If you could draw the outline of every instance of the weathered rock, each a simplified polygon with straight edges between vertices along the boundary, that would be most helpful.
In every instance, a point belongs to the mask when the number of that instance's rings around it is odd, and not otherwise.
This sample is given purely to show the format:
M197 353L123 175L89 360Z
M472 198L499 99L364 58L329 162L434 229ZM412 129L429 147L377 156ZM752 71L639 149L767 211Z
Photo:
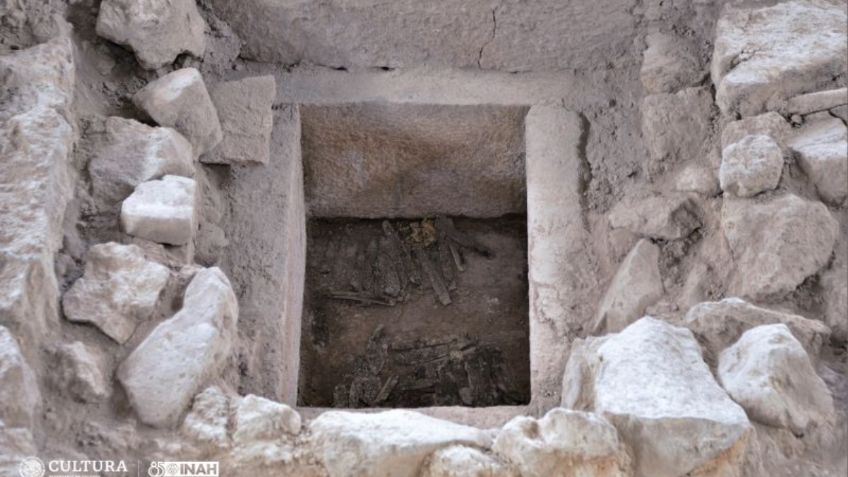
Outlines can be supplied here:
M625 228L636 234L646 237L657 239L672 240L685 237L701 225L699 217L699 208L695 201L684 194L669 196L652 196L644 199L636 200L625 199L615 206L609 214L610 225L615 228Z
M276 93L276 82L272 75L245 78L241 80L216 83L209 91L213 103L217 111L223 133L223 139L219 145L201 158L203 163L237 164L255 162L267 165L270 151L270 139L273 123L272 107Z
M76 399L82 402L93 402L105 400L111 394L110 381L105 373L105 365L104 358L100 353L81 342L77 341L60 345L55 352L56 366L54 370L53 383L60 389L68 392Z
M183 68L167 74L148 84L133 96L134 103L160 125L174 128L189 140L197 157L213 149L222 139L222 130L216 110L209 95L200 72L194 68Z
M575 341L566 368L563 381L562 405L568 408L591 410L603 416L617 428L622 439L633 450L635 476L675 477L708 469L715 475L731 475L739 466L751 428L744 411L719 387L702 358L699 345L690 331L650 317L644 317L618 334Z
M827 87L848 68L846 41L848 18L842 5L817 0L795 0L763 8L734 7L729 5L724 9L716 27L716 39L711 68L712 81L717 87L716 102L724 113L748 116L779 108L780 104L794 95Z
M228 426L230 410L229 398L216 386L211 386L195 396L191 409L182 423L181 430L183 434L202 444L210 446L215 449L223 449L229 446L230 440L228 433Z
M22 354L17 341L6 327L0 326L0 421L10 427L20 427L32 429L36 413L41 405L41 395L35 375L33 371Z
M817 427L834 418L834 405L827 386L816 372L805 350L784 324L763 325L746 331L735 344L721 353L717 371L718 378L731 397L743 407L752 419L771 426L788 428L797 435L803 435L813 427Z
M0 420L0 475L16 477L22 475L20 470L24 460L33 456L37 455L38 451L33 438L31 430L26 428L7 426ZM33 473L38 469L36 461L27 461L33 465ZM39 475L35 473L31 475Z
M709 361L715 362L720 352L730 346L746 331L755 327L771 324L785 324L810 354L817 355L822 345L828 342L830 331L826 325L817 320L813 320L797 315L759 307L738 298L732 297L716 302L704 302L691 307L682 323L695 334L702 346Z
M114 42L131 48L142 66L147 69L156 69L173 62L179 54L186 52L199 57L204 53L206 24L198 11L194 0L155 0L140 2L133 0L103 0L100 4L96 27L97 34Z
M117 117L111 117L106 120L104 140L89 163L88 169L91 179L93 196L100 209L109 210L129 196L140 183L170 175L195 177L195 165L191 144L181 135L173 129L161 127L151 127L134 120Z
M831 118L821 121L817 121L806 124L795 133L789 141L789 146L798 156L798 161L801 167L815 185L820 197L825 201L835 204L840 204L848 195L848 129L840 119Z
M457 444L486 448L491 444L491 438L482 430L441 420L408 410L393 410L384 412L369 414L340 411L325 412L309 424L319 460L323 463L331 477L352 476L360 477L373 476L416 477L427 456L441 448Z
M713 113L713 101L709 90L705 88L686 88L674 94L658 94L645 97L642 103L642 136L649 153L649 160L646 171L649 176L657 175L671 168L678 163L686 162L699 158L704 154L711 129L711 120Z
M235 415L235 429L233 438L236 443L241 443L253 440L277 439L284 434L297 435L301 429L301 419L299 414L287 405L253 395L247 395L239 401Z
M134 245L123 245L115 243L93 245L87 254L85 272L64 295L62 302L65 315L69 321L92 323L111 338L120 343L126 342L133 333L138 323L148 318L154 310L161 291L168 281L169 273L167 268L157 263L146 260L140 248Z
M746 200L725 200L722 209L722 228L737 267L736 273L730 287L730 293L759 300L785 295L793 290L808 277L818 271L830 259L839 226L824 204L805 200L791 194L786 194L765 202L753 202Z
M695 52L695 47L688 41L676 35L661 33L653 33L646 36L647 48L644 52L642 65L640 73L641 81L646 91L651 94L664 93L674 93L684 87L696 86L705 76Z
M726 147L722 152L722 161L719 173L720 186L724 192L740 197L750 197L762 192L776 188L781 178L783 166L783 156L780 148L776 142L769 136L757 134L748 136Z
M831 268L821 275L820 283L822 288L822 295L824 303L824 310L823 317L825 322L831 328L833 336L840 341L848 341L848 273L845 262L835 261Z
M841 88L815 92L799 95L789 99L784 110L788 115L797 114L806 115L812 113L829 110L839 106L848 105L848 88Z
M769 112L758 115L745 118L728 123L723 129L721 139L722 149L740 141L746 137L752 135L765 135L770 137L782 147L792 131L792 129L788 122L779 114L775 112Z
M192 240L197 225L196 208L196 184L193 179L168 175L159 180L150 181L139 184L131 195L121 205L121 223L125 232L131 235L160 243L175 245L185 245Z
M496 454L515 465L522 477L545 477L555 475L618 476L631 476L631 462L615 428L604 418L591 413L555 408L538 420L524 416L515 417L505 425L496 438L493 447Z
M199 271L186 289L183 308L171 318L159 324L138 346L119 367L117 375L141 421L155 427L174 426L185 409L207 379L216 374L229 355L238 317L238 304L229 282L221 270L215 267Z
M664 289L659 269L660 248L646 239L641 239L633 248L624 259L608 288L606 293L599 307L593 334L599 334L620 331L633 322L642 317L647 307L653 304L663 296Z
M61 36L37 46L0 56L0 107L0 231L0 324L10 327L21 342L26 354L35 353L49 326L58 324L58 306L59 290L54 271L55 255L62 245L64 211L74 191L70 160L75 136L69 112L73 99L75 72L73 61L73 46L68 36Z
M461 445L456 445L439 449L430 456L425 463L420 477L520 477L517 472L478 449Z
M679 174L675 183L675 190L679 192L694 192L709 197L713 197L719 194L721 190L718 179L715 173L712 169L706 167L695 165L688 165Z

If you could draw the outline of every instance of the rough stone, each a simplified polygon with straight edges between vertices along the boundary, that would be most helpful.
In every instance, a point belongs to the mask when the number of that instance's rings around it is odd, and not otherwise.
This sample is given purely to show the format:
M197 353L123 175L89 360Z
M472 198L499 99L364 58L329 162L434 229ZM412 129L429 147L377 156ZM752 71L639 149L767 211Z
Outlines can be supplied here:
M102 143L89 163L88 169L92 184L92 194L100 210L110 210L131 194L140 183L170 175L195 177L195 163L190 142L172 128L151 127L134 120L117 117L109 117L105 124L105 136Z
M68 36L61 36L37 46L0 56L0 90L4 91L0 100L0 198L0 288L0 324L10 327L22 343L25 353L35 353L49 326L58 324L58 308L59 288L54 272L55 255L62 245L64 212L74 190L70 159L75 136L70 115L75 79L72 42Z
M829 110L839 106L848 105L848 88L841 88L815 92L799 95L789 99L784 109L787 114L798 114L805 115L821 111Z
M352 476L362 477L368 476L416 477L428 455L441 448L458 444L486 448L491 445L491 439L487 433L479 429L433 418L416 412L405 410L392 410L384 412L369 414L340 411L325 412L310 423L312 438L320 460L324 465L331 477Z
M695 47L688 41L676 35L661 33L653 33L646 36L647 48L643 54L643 60L640 72L641 81L646 91L651 94L666 93L674 93L684 87L696 86L705 76L695 52Z
M644 317L617 334L575 341L563 379L562 405L568 408L593 411L603 416L617 428L622 439L633 451L635 476L675 477L689 473L695 475L709 468L716 475L730 475L739 465L752 428L743 409L733 402L715 380L702 358L699 345L690 331L650 317Z
M719 173L720 184L723 191L738 197L750 197L762 192L774 189L779 184L783 168L783 157L780 147L771 137L764 135L749 135L725 148L722 152L722 160Z
M674 94L657 94L644 97L641 108L642 116L642 131L643 141L649 153L649 160L646 166L646 171L649 177L661 174L677 164L696 160L704 155L711 130L711 119L713 115L713 101L710 91L706 88L685 88Z
M837 340L844 341L848 341L848 270L846 270L846 265L844 259L841 263L837 261L825 272L821 276L820 285L821 283L824 306L823 319L831 329L833 335Z
M495 440L493 447L495 453L515 465L522 477L545 477L555 475L581 475L598 477L631 476L631 461L615 428L605 418L591 413L555 408L538 420L525 416L516 417L503 426Z
M426 461L419 477L519 477L518 473L482 451L475 448L461 445L456 445L436 450Z
M688 165L678 175L675 184L675 190L682 193L692 192L700 194L707 197L713 197L717 195L721 192L719 181L715 172L711 169L703 166L693 165Z
M763 135L771 137L782 149L792 130L788 122L779 114L775 112L769 112L760 115L748 117L728 123L723 129L721 139L722 149L740 141L746 137L752 135Z
M753 202L742 199L724 201L721 220L722 228L737 268L730 286L730 293L758 300L781 296L792 291L808 277L818 271L829 261L837 235L838 224L824 204L803 199L788 193L764 202Z
M31 430L24 428L7 426L0 420L0 475L6 476L17 477L21 475L19 470L23 460L28 457L34 456L38 454L38 450L35 444Z
M186 416L181 426L182 433L192 439L202 444L210 446L215 449L223 449L228 447L230 443L228 432L228 426L230 411L230 405L229 398L216 386L211 386L195 396L190 412Z
M200 158L204 163L237 164L254 162L264 164L268 164L270 149L270 140L273 123L272 107L276 93L276 82L272 75L246 78L238 81L220 82L211 87L209 93L218 115L223 133L223 141L213 150Z
M194 154L199 156L211 150L220 143L223 137L218 115L199 71L194 68L183 68L165 75L149 83L133 96L133 102L161 126L172 127L186 137L192 145Z
M789 428L795 435L804 435L814 427L819 427L834 418L834 405L827 386L816 372L807 353L783 323L756 327L745 332L735 344L721 353L718 366L718 378L731 397L744 408L752 419L771 426Z
M832 118L826 120L807 123L795 133L789 141L789 146L798 156L798 161L802 169L814 183L820 197L827 202L837 205L843 202L848 195L848 129L840 119Z
M702 302L692 307L685 316L683 324L693 332L699 340L709 361L715 362L720 352L730 346L746 331L755 327L771 324L785 324L798 340L811 355L817 355L823 344L828 342L830 331L826 325L817 320L808 319L801 316L768 309L753 305L739 298L731 297L715 302Z
M116 43L127 46L133 50L139 63L146 69L156 69L173 62L179 54L186 52L198 57L203 55L205 48L205 39L204 32L207 26L198 11L194 0L155 0L140 2L133 0L103 0L100 4L96 27L97 34Z
M633 322L642 317L647 307L653 304L663 296L664 290L659 268L660 248L646 239L641 239L626 256L612 280L598 309L594 333L599 334L620 331Z
M79 341L63 344L58 347L55 354L56 363L55 374L53 378L53 384L60 389L68 392L76 399L82 402L95 402L105 400L111 393L110 381L105 373L105 363L103 354Z
M22 354L16 339L6 327L0 326L0 421L10 427L33 428L36 414L41 405L42 398L38 385L36 376Z
M625 228L636 234L654 239L673 240L685 237L701 225L699 217L700 209L694 200L682 193L670 196L653 196L643 199L634 200L628 199L623 200L613 208L609 215L610 225L614 228Z
M121 208L121 223L125 232L131 235L160 243L172 245L185 245L193 239L197 224L196 209L196 184L193 179L168 175L159 180L150 181L139 184L131 195L123 201Z
M814 0L797 0L766 7L736 7L729 5L724 9L716 27L716 37L711 69L712 80L717 87L716 102L723 112L728 115L736 113L746 116L777 109L788 98L797 94L826 88L848 68L848 48L845 41L848 28L848 15L841 4Z
M62 302L65 315L69 321L92 323L111 338L120 343L126 342L134 332L138 324L148 318L154 310L160 293L168 281L169 273L167 268L157 263L146 260L141 249L134 245L123 245L113 242L92 246L87 255L85 272L64 295Z
M297 435L301 429L301 416L289 406L254 395L247 395L239 401L235 414L235 429L233 438L236 443L241 443L253 440L277 439L284 434Z
M176 425L179 418L206 380L217 373L229 355L238 317L238 304L229 282L221 270L215 267L198 271L186 290L182 309L171 318L159 324L138 346L119 367L117 375L141 421L155 427L167 427Z

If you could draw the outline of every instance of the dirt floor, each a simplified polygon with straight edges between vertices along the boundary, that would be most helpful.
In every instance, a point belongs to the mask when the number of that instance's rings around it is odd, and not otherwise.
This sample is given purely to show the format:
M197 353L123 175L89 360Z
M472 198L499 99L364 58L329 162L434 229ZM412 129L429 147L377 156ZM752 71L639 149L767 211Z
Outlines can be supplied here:
M494 219L449 219L401 220L313 219L308 222L307 271L301 352L299 404L303 406L367 407L417 407L443 405L486 406L529 403L530 393L526 221L524 217L511 216Z

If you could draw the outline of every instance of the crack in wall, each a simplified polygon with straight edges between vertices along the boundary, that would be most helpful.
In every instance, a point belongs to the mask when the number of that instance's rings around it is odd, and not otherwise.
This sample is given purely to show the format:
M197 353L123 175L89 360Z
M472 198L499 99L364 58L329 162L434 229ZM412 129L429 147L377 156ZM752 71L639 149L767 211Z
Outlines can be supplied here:
M478 68L482 69L482 59L484 50L494 39L496 34L497 28L497 21L496 14L498 7L492 8L492 30L491 34L489 38L480 48L478 53L477 64Z

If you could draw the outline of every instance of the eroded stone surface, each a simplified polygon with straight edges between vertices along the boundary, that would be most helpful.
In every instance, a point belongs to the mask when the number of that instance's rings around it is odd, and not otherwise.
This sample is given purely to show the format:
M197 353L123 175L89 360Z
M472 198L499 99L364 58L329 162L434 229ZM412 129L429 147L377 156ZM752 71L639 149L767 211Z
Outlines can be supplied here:
M254 395L249 395L242 398L238 403L235 414L235 428L233 439L237 443L253 440L272 439L279 438L283 433L294 435L299 433L301 429L301 419L298 413L286 405Z
M144 258L142 250L134 245L123 245L115 243L93 245L87 254L85 272L64 295L62 301L65 316L69 321L90 323L96 326L111 338L120 343L126 342L133 333L138 323L148 318L153 311L161 292L169 278L168 268Z
M764 299L789 293L828 262L836 239L838 224L823 203L804 200L793 194L785 194L764 202L753 202L741 199L724 201L721 221L723 230L737 267L736 274L730 286L730 292L745 297Z
M200 73L196 68L183 68L165 75L149 83L133 96L133 102L161 126L172 127L186 137L192 145L195 156L199 156L213 149L222 139L222 131L218 116Z
M704 348L705 353L710 359L717 358L720 352L734 343L745 331L758 326L772 324L785 324L809 353L817 355L822 345L828 342L830 331L826 325L817 320L808 319L801 316L760 307L738 298L732 297L715 302L702 302L692 307L687 313L683 321L684 325L695 333Z
M496 438L493 447L496 454L515 465L522 476L533 477L542 477L566 473L576 475L599 477L631 476L631 461L615 428L604 418L591 413L555 408L538 420L524 416L514 418L503 427Z
M168 175L159 180L150 181L139 184L131 195L121 205L121 224L125 232L131 235L160 243L172 245L184 245L190 242L194 236L197 222L196 211L196 184L193 179Z
M733 399L743 406L752 419L771 426L788 428L797 435L803 435L813 427L818 427L833 418L834 406L827 385L817 374L805 350L785 324L773 324L756 327L745 332L735 344L721 353L717 370L718 379Z
M643 199L634 200L626 199L615 206L609 214L610 225L615 228L625 228L641 236L657 239L672 240L685 237L702 224L698 216L699 209L695 201L684 194L669 196L653 196Z
M848 48L845 41L848 22L845 10L841 4L812 0L800 0L780 3L774 6L755 8L727 6L716 25L716 39L711 70L713 83L717 85L716 102L724 113L748 116L775 109L789 97L818 89L829 84L848 67Z
M116 43L130 47L134 52L140 64L147 69L156 69L174 61L179 53L187 52L200 57L205 51L205 35L206 23L199 14L194 0L152 0L141 2L134 0L103 0L100 4L96 27L97 34Z
M0 422L10 427L19 427L32 429L37 411L40 407L42 398L34 372L25 359L16 339L6 327L0 325Z
M602 415L617 428L624 442L632 448L636 476L674 477L708 468L720 475L726 475L739 465L751 428L744 411L717 384L702 357L699 345L690 331L650 317L644 317L619 333L575 342L563 379L563 407L590 410Z
M683 87L696 86L705 76L695 52L694 46L688 41L674 34L654 33L646 36L647 48L643 54L643 60L640 75L641 80L646 92L653 94L662 93L674 93Z
M103 141L90 162L88 168L92 184L92 193L99 209L108 211L130 195L137 185L143 182L160 178L167 174L194 178L195 172L195 164L191 145L181 134L170 128L148 126L137 121L118 117L109 117L105 123L105 133Z
M722 149L740 141L746 137L752 135L762 135L769 136L782 147L792 131L791 127L787 121L779 114L775 112L770 112L749 117L730 122L724 127L721 137L721 145Z
M624 259L613 279L599 307L594 329L596 334L615 332L622 330L631 323L642 317L647 307L655 303L665 293L659 268L660 248L646 239L641 239L633 248Z
M482 430L437 419L407 410L392 410L373 414L338 411L325 412L311 422L309 426L317 453L331 477L353 476L388 475L400 477L416 477L426 457L441 448L459 444L485 448L491 444L491 438Z
M708 167L695 165L688 165L678 175L675 185L675 190L679 192L694 192L711 198L721 192L719 181L714 170Z
M159 324L138 346L119 367L117 376L127 393L129 400L142 422L155 427L167 427L176 425L179 418L205 381L219 371L230 351L238 317L238 303L228 280L220 269L213 267L197 272L185 292L183 308L171 318Z
M750 197L762 192L776 188L780 180L783 167L783 158L781 150L777 143L769 136L759 134L746 136L739 141L727 146L722 152L722 161L719 173L720 184L723 191L739 197Z
M822 274L821 279L821 284L823 292L824 306L824 321L831 327L834 337L840 340L848 340L848 271L844 259L841 261L836 261L829 270Z
M273 122L272 106L276 95L276 83L273 75L246 78L241 80L216 83L209 92L219 118L224 140L213 150L200 158L203 162L227 164L254 163L268 164L270 140Z
M519 477L518 473L489 455L476 448L460 445L454 445L436 451L427 459L419 477Z
M77 341L72 343L66 343L59 346L54 354L56 365L53 381L58 388L68 392L76 399L83 402L97 402L108 398L111 393L111 375L105 369L104 356L98 351L81 342Z
M803 115L828 110L848 104L848 88L841 88L815 92L799 95L789 99L784 110L789 114L799 114Z
M713 101L709 90L705 88L686 88L674 94L658 94L647 96L643 99L641 108L643 141L648 150L650 160L645 169L649 176L657 175L680 163L696 160L704 154L711 127L711 118L713 114Z
M840 119L832 118L808 123L794 133L789 142L789 146L798 156L798 161L801 167L815 185L820 197L827 202L834 204L840 204L848 195L848 129Z
M20 475L20 467L23 460L28 457L36 455L38 451L33 438L31 430L24 428L7 426L0 420L0 475L6 475L15 477Z
M219 449L226 448L230 443L230 438L228 434L228 425L230 413L230 400L217 386L211 386L195 396L190 412L186 416L180 428L183 434L203 444Z

